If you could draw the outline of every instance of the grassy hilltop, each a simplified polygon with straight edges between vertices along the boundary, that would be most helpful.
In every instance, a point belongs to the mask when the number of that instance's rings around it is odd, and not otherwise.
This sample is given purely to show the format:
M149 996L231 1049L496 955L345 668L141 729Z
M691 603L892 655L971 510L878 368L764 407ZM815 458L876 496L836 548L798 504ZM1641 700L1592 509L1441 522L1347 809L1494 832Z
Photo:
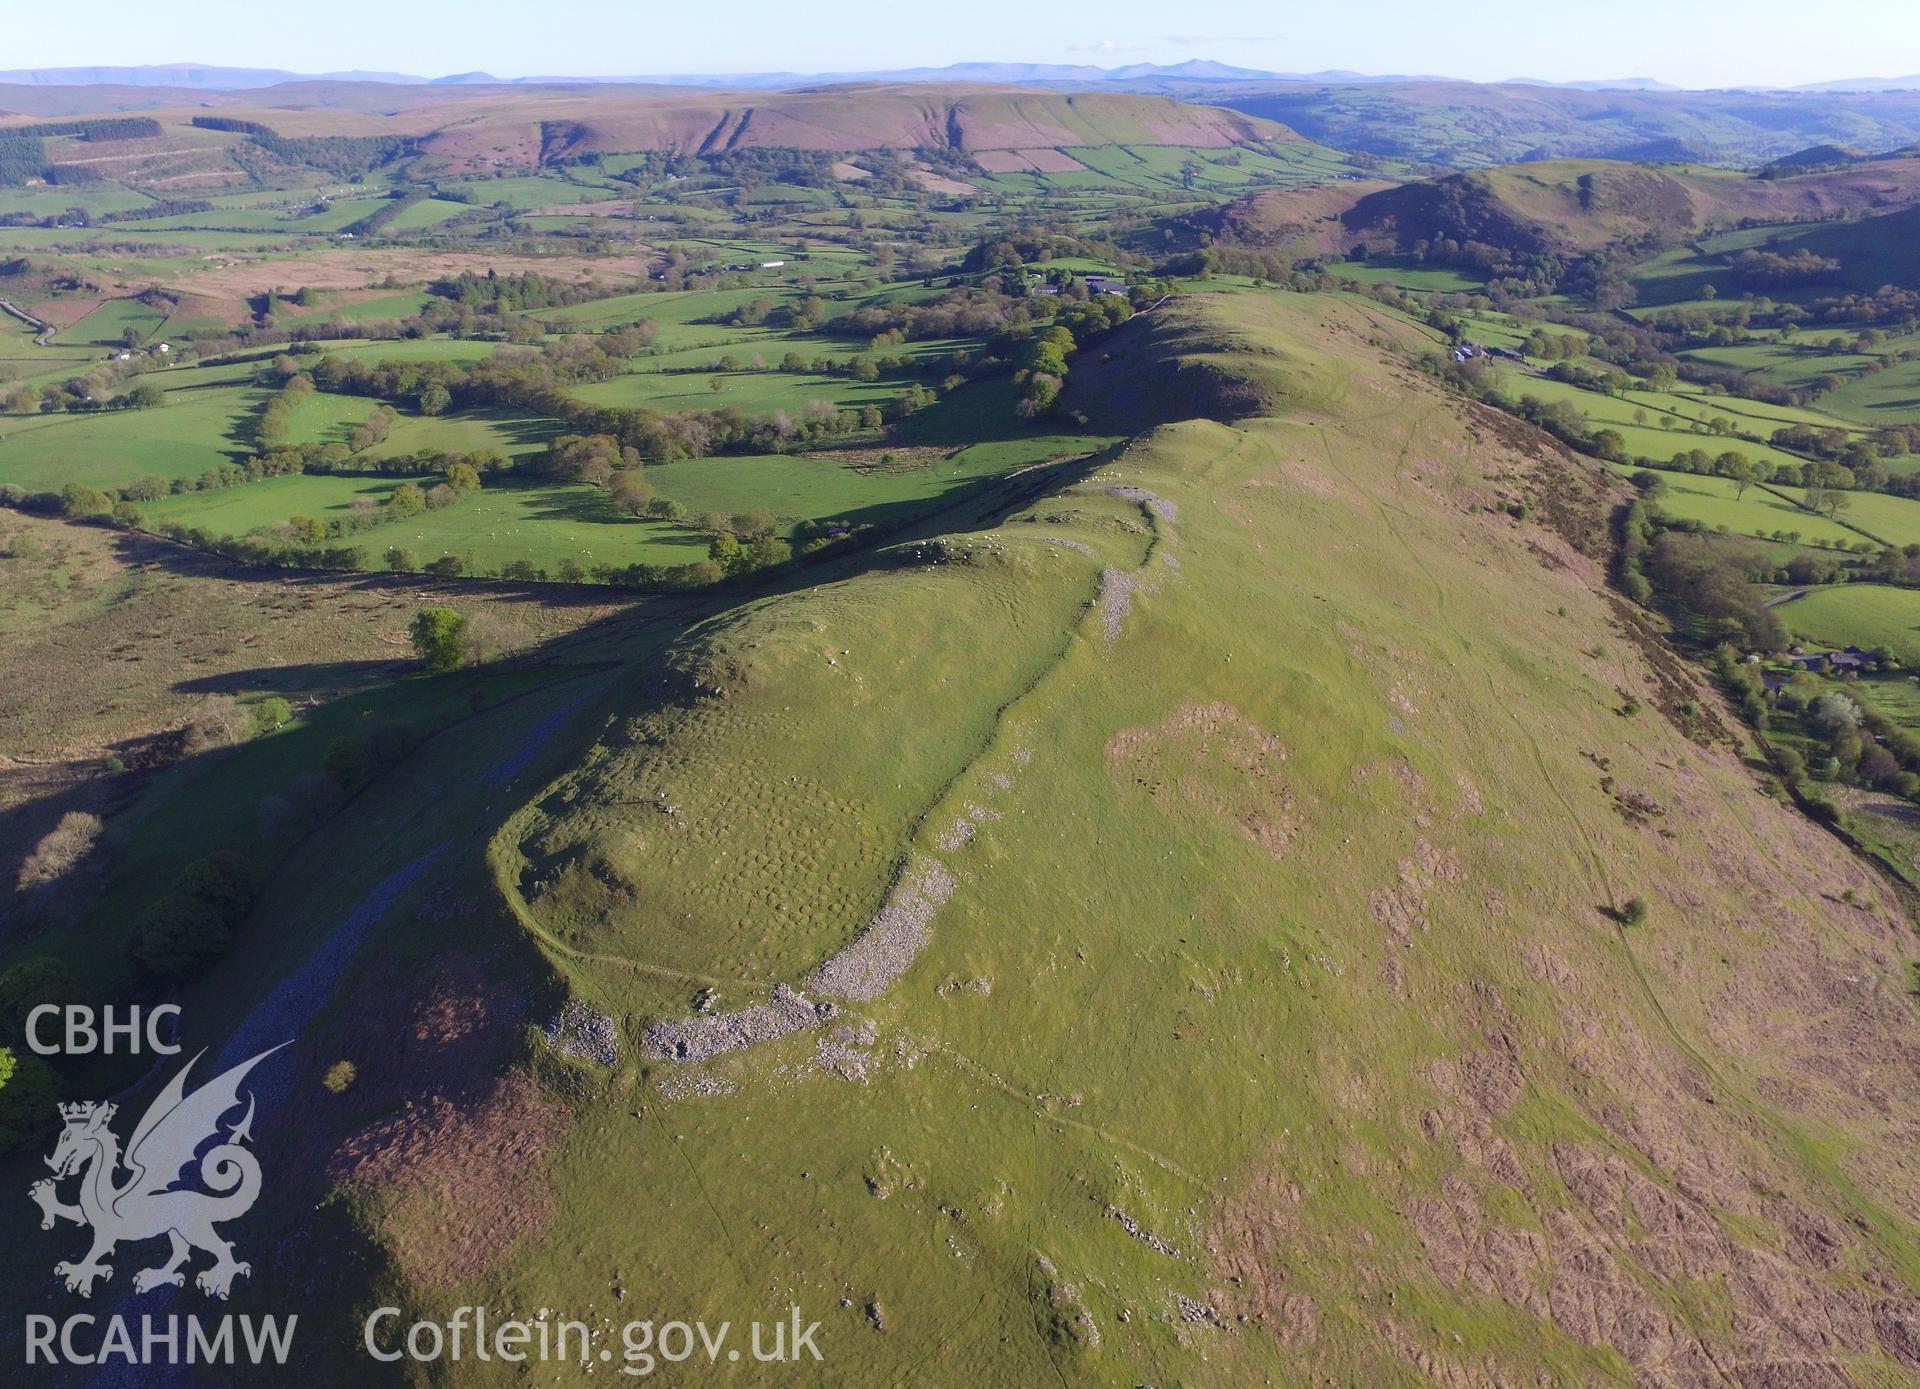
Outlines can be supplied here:
M420 775L481 794L436 798L395 838L396 799L310 844L273 898L290 939L309 938L378 884L411 916L301 1046L303 1071L354 1061L368 1085L303 1102L309 1130L342 1135L335 1158L392 1287L425 1313L473 1301L618 1318L634 1307L739 1321L798 1303L825 1322L818 1383L1519 1383L1900 1382L1911 1357L1920 1177L1899 1134L1917 1118L1902 1053L1911 930L1880 883L1810 822L1757 792L1734 725L1603 586L1608 476L1392 364L1410 343L1397 321L1331 295L1188 299L1163 331L1228 374L1272 358L1312 360L1310 374L1266 376L1261 410L1228 425L1174 409L1121 448L1058 464L817 583L714 615L641 610L591 638L622 665L525 708L540 732L506 780L479 771L518 735L443 741ZM469 1070L476 1035L510 1039L530 947L573 997L617 1024L612 1062L549 1056L495 1080ZM460 1117L398 1104L388 1047L476 1086ZM450 1383L515 1383L506 1366L465 1361ZM728 1029L769 1040L688 1062ZM412 974L430 998L410 1013L397 980ZM840 1007L822 1020L776 987ZM428 1023L462 999L468 1023Z
M1920 1081L1914 1037L1920 719L1920 159L1842 130L1770 170L1552 159L1419 178L1236 112L1126 94L892 84L771 93L307 84L66 121L52 88L0 132L0 746L0 1038L24 1063L0 1090L7 1183L39 1178L52 1095L142 1101L144 1058L23 1055L24 1002L179 999L187 1048L230 1060L292 1039L262 1079L256 1138L269 1195L248 1220L235 1311L302 1312L297 1383L523 1384L520 1366L470 1358L431 1371L370 1365L360 1331L370 1307L587 1318L614 1359L626 1319L819 1320L824 1358L783 1383L1893 1389L1920 1373ZM73 1309L36 1242L0 1283L27 1310ZM129 1307L128 1264L89 1310ZM751 1363L690 1378L774 1383Z

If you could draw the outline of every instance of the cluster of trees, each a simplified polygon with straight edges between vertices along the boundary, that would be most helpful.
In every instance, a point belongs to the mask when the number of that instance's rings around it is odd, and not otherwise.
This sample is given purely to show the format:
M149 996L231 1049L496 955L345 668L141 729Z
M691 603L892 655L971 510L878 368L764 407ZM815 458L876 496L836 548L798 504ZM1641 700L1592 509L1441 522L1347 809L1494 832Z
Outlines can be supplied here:
M1712 538L1662 526L1639 563L1655 597L1673 613L1681 624L1706 642L1730 641L1746 649L1772 650L1786 645L1786 632L1776 612L1766 606L1762 591L1755 586L1751 559L1744 549L1716 544Z
M254 427L254 442L263 450L278 449L286 444L294 412L314 394L315 386L312 377L296 370L264 405Z
M899 342L962 337L984 337L1046 318L1051 311L1047 299L1012 296L992 289L963 285L925 302L903 302L865 306L825 322L824 331L835 336L871 339L882 334L897 333Z
M32 1009L46 1002L83 1002L83 993L66 964L50 956L35 956L19 962L0 973L0 1152L10 1152L44 1141L52 1108L64 1098L57 1074L47 1060L33 1052L26 1044L26 1020Z
M825 151L761 146L747 146L708 154L695 154L659 149L625 157L632 162L608 176L641 189L666 180L691 180L697 183L725 184L749 190L766 183L781 183L801 187L836 189L840 186L832 169L839 155Z
M409 453L368 458L364 453L355 453L347 442L332 441L289 446L271 451L261 457L268 476L295 472L318 473L366 473L384 476L417 477L448 473L456 466L465 467L481 478L518 471L520 464L497 448L470 452L424 449ZM354 431L357 436L365 424Z
M1014 384L1018 393L1016 410L1024 419L1042 416L1053 410L1067 377L1070 357L1095 338L1128 320L1134 312L1129 301L1118 296L1106 295L1063 305L1052 323L1039 331L1013 335Z
M155 200L133 208L94 213L81 206L71 206L55 212L37 215L31 211L21 210L0 214L0 227L87 228L100 225L178 217L212 211L214 204L198 199Z
M416 653L433 674L446 674L458 669L466 657L468 619L455 609L444 607L430 607L419 610L410 627L410 641Z
M540 463L541 474L557 481L583 483L605 489L615 508L629 515L669 521L679 521L685 513L678 503L659 495L651 482L643 476L639 451L608 435L568 435L555 438Z
M1240 275L1281 284L1297 290L1304 287L1300 274L1313 275L1322 273L1316 263L1309 261L1303 264L1294 248L1216 241L1209 245L1178 252L1159 259L1153 267L1155 275L1164 279L1199 278L1217 274Z
M1790 724L1812 744L1808 755L1777 741L1771 751L1776 768L1818 817L1829 820L1839 817L1835 804L1810 793L1803 782L1808 775L1823 781L1849 781L1913 800L1920 799L1920 733L1895 723L1871 705L1811 673L1795 675L1776 691L1768 692L1759 669L1745 661L1734 644L1721 644L1713 653L1713 670L1747 721L1761 731ZM1898 664L1891 650L1881 647L1870 654L1881 669L1896 669Z
M609 435L650 463L728 452L789 452L844 437L863 427L860 414L820 402L797 417L783 410L760 418L735 409L667 414L643 408L598 407L576 399L566 389L573 381L605 379L620 368L591 337L551 341L537 353L501 352L486 361L469 365L440 361L365 362L325 356L310 371L320 389L401 401L430 413L445 409L502 406L528 410L564 421L576 433Z
M578 282L567 281L530 271L503 276L491 269L484 274L468 272L430 282L428 292L440 298L458 303L476 311L495 314L562 307L583 303L624 291L609 288L596 278Z
M277 133L270 127L262 123L234 117L211 115L196 115L190 118L190 124L197 128L229 133L237 133L261 137L275 137Z
M1123 266L1136 263L1134 257L1111 240L1078 236L1067 232L1043 228L1023 228L1001 239L976 243L960 262L961 273L973 275L1001 269L1015 269L1048 262L1059 257L1083 257Z
M1588 340L1584 335L1576 333L1550 333L1543 327L1533 327L1519 349L1525 356L1557 363L1584 358L1588 351Z
M424 414L435 415L455 406L507 404L526 407L561 418L574 405L564 388L571 383L607 380L620 373L623 364L591 336L575 335L550 341L538 350L502 349L484 361L469 364L442 360L365 360L323 356L308 369L316 385L325 391L407 403Z
M1714 456L1702 448L1676 453L1666 466L1673 470L1699 475L1724 477L1736 482L1736 498L1743 497L1747 487L1776 480L1786 485L1800 485L1799 476L1789 477L1777 471L1773 460L1757 459L1735 450L1726 450ZM1644 492L1660 483L1657 474L1640 474L1635 479Z
M1731 263L1735 277L1743 287L1751 289L1770 289L1808 284L1835 277L1843 270L1839 260L1818 255L1805 248L1787 254L1761 249L1744 250L1734 256Z
M712 536L709 545L709 560L728 577L738 577L786 563L792 558L792 547L788 541L774 534L770 520L764 528L750 527L744 537L732 528L722 530Z
M1866 324L1896 322L1920 317L1920 288L1910 288L1888 284L1868 294L1850 294L1818 298L1802 306L1780 305L1772 316L1781 327L1810 323L1825 324Z
M403 482L389 492L384 501L376 503L370 498L357 498L346 514L320 518L298 515L256 532L260 538L279 541L309 551L388 522L408 519L424 511L444 509L460 502L482 487L478 472L464 461L450 461L446 466L441 481L424 488L414 481Z
M45 143L46 138L77 135L89 140L150 138L161 134L161 126L151 118L131 117L72 120L10 127L0 131L0 186L22 186L39 179L54 183L89 182L85 165L52 165L48 161Z
M95 394L112 391L112 386L104 382L115 374L108 369L98 369L87 376L45 385L37 396L23 385L16 385L7 392L3 407L11 414L64 412L85 413L107 410L162 408L168 403L165 391L155 383L143 382L126 391L113 394Z
M179 982L201 976L233 947L236 930L253 904L257 888L254 870L243 856L223 849L187 865L176 880L172 891L147 906L128 942L128 956L139 972L158 981Z
M365 570L368 566L366 548L352 545L299 545L278 538L253 534L233 536L211 532L203 528L170 523L155 528L157 533L177 543L253 566L294 570Z
M329 136L287 137L263 126L247 131L249 143L283 163L302 164L345 178L361 177L396 161L420 152L417 138L409 136Z
M84 374L45 384L37 391L19 381L5 387L0 407L12 414L72 412L80 413L105 410L159 408L167 403L165 394L156 383L140 382L128 391L120 388L153 368L153 364L142 356L124 362L109 360L98 362Z
M1787 632L1758 585L1767 582L1830 582L1847 576L1885 581L1920 581L1920 545L1883 553L1852 569L1800 555L1780 570L1761 546L1734 543L1701 534L1660 515L1653 494L1645 493L1620 511L1615 579L1632 600L1663 606L1689 636L1715 645L1712 666L1743 718L1761 731L1783 718L1794 721L1820 751L1812 766L1792 748L1775 747L1775 764L1816 813L1830 819L1838 815L1832 804L1807 795L1799 784L1809 770L1823 781L1847 778L1911 799L1920 799L1920 733L1899 726L1827 681L1808 673L1797 674L1777 691L1768 691L1760 669L1740 653L1776 650L1788 643ZM1868 654L1880 670L1897 669L1895 653L1883 645Z

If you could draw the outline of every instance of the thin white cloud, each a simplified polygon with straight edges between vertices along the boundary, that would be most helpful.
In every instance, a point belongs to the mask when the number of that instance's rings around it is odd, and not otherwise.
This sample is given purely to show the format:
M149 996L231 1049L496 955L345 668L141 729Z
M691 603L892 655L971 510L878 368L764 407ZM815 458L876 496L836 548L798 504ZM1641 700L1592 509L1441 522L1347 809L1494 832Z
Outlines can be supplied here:
M1170 34L1161 36L1161 42L1172 44L1272 44L1286 41L1287 35L1216 35Z

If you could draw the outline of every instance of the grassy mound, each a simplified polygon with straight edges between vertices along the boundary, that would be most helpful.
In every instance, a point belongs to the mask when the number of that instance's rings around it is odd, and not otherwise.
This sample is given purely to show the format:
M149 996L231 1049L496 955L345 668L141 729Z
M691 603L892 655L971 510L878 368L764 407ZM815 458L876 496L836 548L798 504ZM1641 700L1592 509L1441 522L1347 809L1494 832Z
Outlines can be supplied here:
M1342 390L1343 370L1335 363L1273 333L1276 323L1289 316L1265 295L1214 295L1183 297L1137 317L1087 351L1074 363L1063 399L1066 409L1084 414L1093 426L1107 432L1136 433L1160 423L1195 419L1233 421L1328 402Z

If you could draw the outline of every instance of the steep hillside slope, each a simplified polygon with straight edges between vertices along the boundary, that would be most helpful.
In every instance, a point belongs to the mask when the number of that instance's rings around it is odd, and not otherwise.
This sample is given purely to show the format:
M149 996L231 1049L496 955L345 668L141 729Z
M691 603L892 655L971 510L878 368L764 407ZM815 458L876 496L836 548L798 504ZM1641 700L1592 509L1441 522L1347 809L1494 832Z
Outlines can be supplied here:
M542 101L543 122L550 131L571 126L566 151L665 149L706 152L760 146L837 150L937 147L977 150L1137 143L1217 147L1248 139L1295 137L1270 123L1216 109L1184 105L1168 99L1110 94L1066 95L1006 87L853 86L751 96L706 92L666 97L605 98L595 95ZM511 107L493 116L437 132L427 145L431 153L462 159L484 151L502 128L525 122Z
M1920 160L1902 156L1798 174L1763 177L1717 170L1588 160L1543 161L1481 170L1392 186L1353 183L1317 190L1265 192L1204 216L1219 233L1269 245L1304 239L1322 250L1343 250L1359 244L1386 251L1444 239L1477 242L1527 254L1586 251L1648 236L1670 242L1747 219L1779 222L1886 213L1920 203Z
M676 88L383 87L366 83L300 83L150 112L172 140L215 141L190 123L208 114L258 123L286 136L406 136L416 141L435 166L458 171L530 166L547 160L596 152L663 150L705 154L750 147L838 150L947 147L969 151L1137 144L1218 148L1245 141L1300 139L1285 127L1237 112L1128 93L1073 94L974 84L857 85L752 93Z
M1610 486L1598 471L1397 366L1394 321L1334 297L1245 295L1183 304L1167 335L1182 359L1273 360L1249 418L1164 423L1113 454L1026 475L1029 497L963 515L823 584L738 606L600 688L567 772L520 796L489 848L494 894L588 1012L535 1073L458 1119L402 1118L394 1158L363 1134L334 1159L407 1301L432 1316L460 1304L744 1320L798 1306L823 1325L814 1383L1886 1385L1920 1374L1920 1059L1906 974L1914 930L1879 882L1812 823L1760 793L1733 725L1602 581ZM459 1385L517 1382L508 1366L468 1360L444 1370ZM340 1033L347 1055L379 1052L377 1028ZM450 1207L445 1185L470 1167L474 1191Z

